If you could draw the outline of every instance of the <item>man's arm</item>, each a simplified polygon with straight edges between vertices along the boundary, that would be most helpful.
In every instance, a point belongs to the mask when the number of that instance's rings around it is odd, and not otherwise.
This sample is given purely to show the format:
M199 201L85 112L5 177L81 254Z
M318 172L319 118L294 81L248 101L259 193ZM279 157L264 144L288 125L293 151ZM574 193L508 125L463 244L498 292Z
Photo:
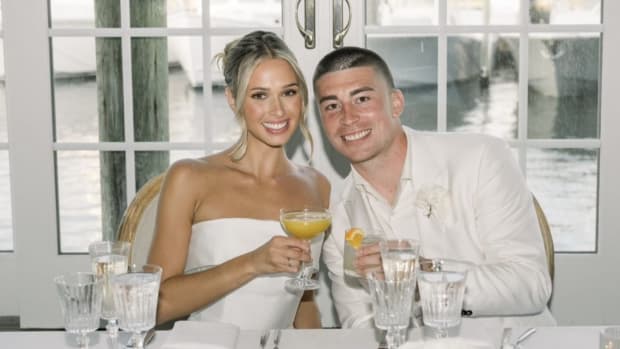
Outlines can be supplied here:
M479 174L473 203L475 214L476 232L480 238L480 243L486 262L473 270L468 276L464 308L472 311L474 316L502 316L536 314L544 310L551 293L551 282L547 267L544 246L530 192L513 156L505 143L494 139L483 150L480 159Z

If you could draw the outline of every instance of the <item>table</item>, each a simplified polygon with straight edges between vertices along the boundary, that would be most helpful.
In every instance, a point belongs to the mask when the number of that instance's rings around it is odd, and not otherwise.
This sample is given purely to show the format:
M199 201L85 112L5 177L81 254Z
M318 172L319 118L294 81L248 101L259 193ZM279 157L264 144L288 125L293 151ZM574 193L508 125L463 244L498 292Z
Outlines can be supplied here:
M362 349L377 349L373 331L369 329L322 329L320 330L283 330L279 349L345 349L349 348ZM523 344L523 349L537 349L558 348L569 349L598 348L599 333L603 326L585 326L568 327L560 326L558 327L542 327ZM7 349L32 349L43 348L47 349L66 348L76 348L74 338L62 331L19 331L17 332L0 332L0 348ZM259 349L259 344L260 331L242 331L238 340L237 349ZM123 348L118 343L110 341L104 331L99 331L91 336L91 348L98 349L112 349ZM157 349L161 348L170 331L158 331L154 340L146 349ZM514 338L524 331L525 328L516 328L512 330ZM410 332L410 338L420 336L419 329ZM269 342L266 349L272 349L273 345Z

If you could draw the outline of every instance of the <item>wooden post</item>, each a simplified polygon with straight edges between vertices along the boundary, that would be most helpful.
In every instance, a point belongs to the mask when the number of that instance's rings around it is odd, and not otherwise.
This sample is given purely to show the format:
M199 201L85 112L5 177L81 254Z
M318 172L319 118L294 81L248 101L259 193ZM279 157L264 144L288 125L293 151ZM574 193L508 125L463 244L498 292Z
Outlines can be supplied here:
M134 128L134 141L167 141L169 137L168 126L168 80L167 44L165 38L132 38L132 64ZM119 142L125 140L124 131L123 88L121 38L96 38L99 129L99 138L101 142ZM127 204L125 152L101 152L100 159L103 239L115 239L117 229ZM131 25L135 27L141 26L157 27L166 25L166 13L165 0L131 0ZM136 185L139 189L148 179L166 169L169 162L168 152L136 152ZM120 28L120 0L95 0L96 27Z

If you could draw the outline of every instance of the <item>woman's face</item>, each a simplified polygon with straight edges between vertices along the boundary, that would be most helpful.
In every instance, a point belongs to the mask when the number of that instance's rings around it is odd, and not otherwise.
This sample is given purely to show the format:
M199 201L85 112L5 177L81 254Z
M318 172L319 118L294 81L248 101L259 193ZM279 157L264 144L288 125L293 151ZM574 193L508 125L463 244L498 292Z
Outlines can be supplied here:
M302 114L302 103L301 89L297 77L287 61L280 59L266 59L257 65L249 80L244 102L243 113L248 131L248 146L257 141L272 147L281 147L290 139L298 125Z

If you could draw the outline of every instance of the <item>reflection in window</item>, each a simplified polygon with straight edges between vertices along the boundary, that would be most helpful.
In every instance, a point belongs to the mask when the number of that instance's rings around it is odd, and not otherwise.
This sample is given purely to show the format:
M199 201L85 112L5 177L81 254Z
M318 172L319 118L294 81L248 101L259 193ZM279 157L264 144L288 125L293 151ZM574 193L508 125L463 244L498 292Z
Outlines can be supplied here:
M601 0L530 0L530 7L529 11L530 17L530 22L534 24L601 24Z
M400 119L404 124L420 130L436 130L437 124L437 37L396 37L381 35L367 36L367 47L376 52L384 59L390 68L397 88L401 89L406 98L405 110Z
M529 138L596 138L599 134L598 102L599 98L599 75L600 67L599 52L600 34L537 34L532 36L529 41L528 102L529 127L528 134Z
M598 150L570 149L536 149L532 148L527 150L527 172L528 184L544 209L550 224L556 251L567 252L573 251L584 252L592 252L596 250L597 189L598 185Z
M448 0L447 5L447 21L448 25L511 25L518 24L519 20L519 10L520 0L489 0L485 1L473 0Z
M468 132L480 132L503 138L517 138L518 102L518 69L515 56L518 55L518 35L471 34L448 37L447 112L447 127L449 131Z

